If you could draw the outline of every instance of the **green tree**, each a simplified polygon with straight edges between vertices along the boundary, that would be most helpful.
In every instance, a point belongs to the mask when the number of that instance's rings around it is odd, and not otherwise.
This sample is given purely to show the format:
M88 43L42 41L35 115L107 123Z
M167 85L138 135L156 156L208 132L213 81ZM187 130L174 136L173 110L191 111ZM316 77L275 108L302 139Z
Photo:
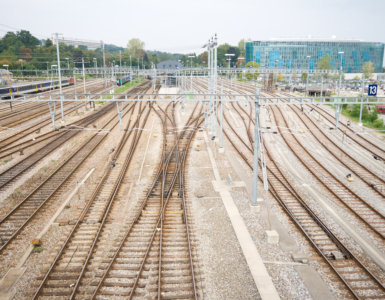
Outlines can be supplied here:
M144 49L145 43L138 38L133 38L131 39L130 39L127 45L127 49L129 53L131 56L136 58L141 59L144 57L145 53Z
M240 55L244 56L245 54L245 39L241 39L238 43L238 48L240 52Z
M321 58L316 64L317 64L317 69L326 70L330 70L332 68L331 63L332 59L330 55L326 54L324 54Z
M53 44L51 40L52 39L47 39L44 44L45 47L51 47Z
M24 30L19 31L21 32L17 32L17 37L24 46L29 48L33 48L39 45L40 43L41 42L28 31Z
M370 61L369 61L365 63L362 68L362 72L364 76L364 78L368 79L369 78L372 76L374 69L373 63Z
M257 79L260 73L258 71L254 71L259 68L259 64L256 62L248 62L245 66L245 68L249 68L248 69L246 72L246 78L250 80L253 79ZM255 69L252 71L250 69L251 69Z
M304 84L307 80L308 74L306 73L302 73L301 78L301 80Z

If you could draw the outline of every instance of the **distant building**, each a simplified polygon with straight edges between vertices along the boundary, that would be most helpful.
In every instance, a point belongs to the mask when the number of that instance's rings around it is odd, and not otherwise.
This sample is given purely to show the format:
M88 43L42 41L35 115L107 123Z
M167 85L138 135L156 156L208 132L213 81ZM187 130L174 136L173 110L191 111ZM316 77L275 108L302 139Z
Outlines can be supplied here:
M87 49L94 50L102 47L101 42L97 41L81 39L65 37L63 36L59 36L58 38L58 42L61 43L63 43L67 45L76 47L81 46L83 46L87 48ZM52 40L53 44L56 44L56 36L54 35L52 35Z
M293 40L283 39L281 40L274 40L246 42L245 46L246 62L258 62L261 67L272 68L303 69L308 69L312 70L316 68L316 64L325 54L329 54L332 58L331 63L332 68L339 69L342 56L342 64L343 72L348 73L358 73L362 72L362 67L365 62L371 61L374 66L374 73L378 73L382 72L383 59L384 55L384 44L379 42L345 41L333 39L327 40L303 39ZM345 52L340 55L339 52Z
M167 61L163 61L157 64L157 69L178 69L182 68L182 67L181 63L175 60L165 60Z

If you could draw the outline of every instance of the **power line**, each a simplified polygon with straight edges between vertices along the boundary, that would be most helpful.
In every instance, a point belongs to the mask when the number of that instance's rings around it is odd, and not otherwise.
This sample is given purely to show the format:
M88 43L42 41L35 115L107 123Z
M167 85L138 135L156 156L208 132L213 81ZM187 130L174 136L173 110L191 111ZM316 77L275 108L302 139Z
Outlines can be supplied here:
M44 39L48 39L50 38L45 35L37 34L36 34L26 29L19 28L15 27L0 23L0 26L2 26L13 30L10 31L26 31L30 32L33 36L36 36ZM0 28L0 30L5 32L9 32L9 29L8 31L2 30Z

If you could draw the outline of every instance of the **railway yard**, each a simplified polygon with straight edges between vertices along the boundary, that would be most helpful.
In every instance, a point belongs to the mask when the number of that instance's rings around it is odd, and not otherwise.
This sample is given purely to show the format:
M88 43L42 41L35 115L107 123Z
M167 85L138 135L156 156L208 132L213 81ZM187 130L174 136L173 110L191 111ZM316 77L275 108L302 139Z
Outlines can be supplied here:
M216 101L214 110L206 111L206 103L185 98L175 101L143 101L137 95L181 94L180 86L166 87L165 80L143 79L125 92L127 101L104 101L90 97L63 102L63 122L58 108L53 112L51 102L20 101L24 98L3 98L0 103L0 299L315 299L385 299L385 137L383 133L364 127L342 115L337 129L333 105L292 103L287 105L260 105L259 124L255 124L255 106L250 101ZM255 82L229 80L226 76L217 76L218 94L255 96ZM258 197L253 206L254 129L259 125L261 161L258 165ZM87 81L77 91L86 94L109 94L112 88L98 77ZM205 76L191 76L191 93L204 94L213 89ZM294 99L300 94L278 89L268 90L261 88L260 98ZM63 94L75 94L76 85L63 86ZM41 99L48 99L56 91L41 91ZM208 113L216 126L214 133L207 125ZM53 114L57 122L53 128Z

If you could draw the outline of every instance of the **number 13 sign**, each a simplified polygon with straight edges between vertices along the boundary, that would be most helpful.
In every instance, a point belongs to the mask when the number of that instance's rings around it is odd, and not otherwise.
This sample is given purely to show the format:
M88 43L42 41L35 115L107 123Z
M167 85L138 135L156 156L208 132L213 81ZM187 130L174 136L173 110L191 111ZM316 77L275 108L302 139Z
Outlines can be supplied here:
M371 84L373 85L369 85L368 88L368 96L376 96L377 94L377 85L375 84Z

